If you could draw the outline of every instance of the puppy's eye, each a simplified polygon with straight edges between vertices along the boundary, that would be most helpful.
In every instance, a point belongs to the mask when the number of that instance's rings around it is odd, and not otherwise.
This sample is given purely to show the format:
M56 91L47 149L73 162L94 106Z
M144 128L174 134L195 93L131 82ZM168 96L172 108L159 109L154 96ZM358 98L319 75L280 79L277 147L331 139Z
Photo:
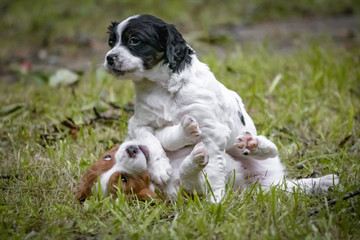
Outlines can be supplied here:
M109 39L108 44L112 49L115 45L115 41L113 39Z
M139 41L141 40L135 37L134 37L130 38L130 39L128 43L130 45L134 46L139 45L141 41Z
M111 155L107 155L103 158L108 161L111 160Z
M125 176L121 175L121 180L123 183L127 183L127 180Z

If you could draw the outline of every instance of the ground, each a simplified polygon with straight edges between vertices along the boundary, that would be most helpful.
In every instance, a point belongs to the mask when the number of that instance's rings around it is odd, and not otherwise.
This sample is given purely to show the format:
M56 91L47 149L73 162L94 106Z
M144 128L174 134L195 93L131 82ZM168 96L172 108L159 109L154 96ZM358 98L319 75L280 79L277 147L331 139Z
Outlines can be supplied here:
M356 239L360 237L360 217L359 192L360 126L360 63L359 6L351 1L303 1L295 3L279 0L270 2L258 0L251 3L232 0L230 5L217 1L162 1L153 0L136 3L129 1L117 2L109 0L100 2L83 0L75 2L69 1L53 4L41 1L5 1L0 4L0 24L4 36L0 40L0 182L0 239L57 238L97 239L102 238L149 239L289 239L300 238ZM266 193L257 187L234 192L230 188L223 203L216 205L207 202L200 196L185 198L179 197L178 201L169 203L126 201L120 192L118 201L100 196L92 198L81 205L75 199L73 194L83 173L104 151L123 141L126 135L127 121L133 112L133 91L131 82L117 80L107 74L101 66L107 47L106 28L112 20L119 20L138 12L150 12L176 25L190 44L194 47L202 61L207 63L220 82L239 93L260 134L266 135L278 146L280 155L290 178L310 177L334 173L340 174L340 184L325 194L305 195L299 192L285 193L275 187Z

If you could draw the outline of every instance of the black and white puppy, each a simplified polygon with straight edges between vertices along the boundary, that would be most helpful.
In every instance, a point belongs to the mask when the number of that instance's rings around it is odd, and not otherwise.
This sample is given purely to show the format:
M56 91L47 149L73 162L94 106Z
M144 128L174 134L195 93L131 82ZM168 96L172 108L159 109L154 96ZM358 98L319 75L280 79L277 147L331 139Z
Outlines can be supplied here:
M173 171L164 150L171 151L183 148L187 145L186 136L179 127L182 117L186 115L193 117L199 125L200 139L203 142L209 156L209 162L207 166L207 177L214 194L210 201L216 202L220 201L224 194L226 178L226 154L230 154L245 167L258 170L259 174L264 174L265 184L277 184L284 176L284 168L277 155L277 148L273 143L263 136L258 136L253 122L247 113L240 97L234 92L229 90L217 80L207 66L199 61L193 49L189 46L175 27L151 15L135 15L119 23L114 21L109 28L109 44L111 48L106 55L104 65L107 71L117 77L133 80L135 91L135 112L128 125L128 138L138 140L148 147L150 152L149 171L154 182L160 185L166 185Z

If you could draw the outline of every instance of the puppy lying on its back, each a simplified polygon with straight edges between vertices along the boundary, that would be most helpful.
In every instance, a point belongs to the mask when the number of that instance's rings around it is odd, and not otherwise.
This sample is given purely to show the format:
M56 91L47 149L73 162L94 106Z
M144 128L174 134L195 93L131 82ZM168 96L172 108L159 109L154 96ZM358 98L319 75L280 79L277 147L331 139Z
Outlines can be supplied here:
M148 157L148 149L144 146L138 145L134 142L127 142L119 146L114 147L103 155L99 160L92 165L82 178L79 189L76 194L76 197L81 203L93 194L94 188L98 187L96 183L100 181L102 191L105 196L111 194L117 195L116 194L118 188L126 194L130 199L134 194L141 200L146 200L150 198L155 198L157 197L152 188L149 175L146 169L146 164Z
M141 200L146 200L150 198L156 198L157 196L154 192L154 187L151 182L148 171L149 167L148 159L149 153L147 147L134 141L128 141L109 151L87 171L82 180L77 196L80 201L84 200L90 196L99 178L102 190L105 196L116 192L118 188L126 193L130 197L133 193ZM167 156L170 160L173 170L173 176L169 185L172 189L167 188L162 190L164 194L170 197L182 186L185 191L191 193L195 190L199 194L206 194L210 193L205 176L212 169L207 167L209 159L205 145L199 141L199 127L196 120L186 115L178 126L177 136L172 136L188 146L172 151L167 151ZM273 185L279 184L282 189L300 188L308 193L315 191L326 190L339 182L338 176L332 175L327 175L323 177L294 180L284 180L283 165L278 163L277 159L260 160L256 161L247 161L241 158L237 159L226 153L226 182L232 181L228 186L233 186L235 190L241 187L245 187L251 184L258 183L265 189ZM267 144L265 138L260 138L252 137L251 134L245 134L245 137L238 143L237 147L244 148L249 148L260 153L266 154L261 148ZM170 145L177 144L170 141L166 143Z

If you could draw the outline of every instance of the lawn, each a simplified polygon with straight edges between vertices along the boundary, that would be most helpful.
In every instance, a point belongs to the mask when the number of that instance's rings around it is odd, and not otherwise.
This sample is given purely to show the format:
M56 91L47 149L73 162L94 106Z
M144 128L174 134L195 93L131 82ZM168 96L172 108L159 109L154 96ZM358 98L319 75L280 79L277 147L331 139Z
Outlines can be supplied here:
M2 9L9 12L2 17L1 27L9 32L8 39L2 39L0 89L0 239L231 239L360 239L360 195L342 200L346 194L360 189L360 67L359 31L350 44L339 44L330 36L307 38L300 44L286 50L276 47L269 41L257 43L243 43L227 39L213 44L206 41L213 27L236 22L236 10L245 14L247 24L286 19L296 13L296 17L305 17L315 13L319 16L332 16L350 10L359 9L349 1L336 5L323 6L318 12L312 8L312 1L304 1L299 5L278 1L269 6L262 1L255 1L254 6L236 4L230 10L223 4L206 6L203 1L178 3L172 0L151 12L180 25L187 37L202 49L200 59L207 63L219 81L240 95L260 134L266 135L278 146L280 155L290 178L312 177L335 173L340 174L340 184L325 194L305 195L300 192L286 193L274 187L266 193L257 186L236 192L229 189L223 202L217 205L209 203L201 195L190 198L179 197L178 201L168 203L127 201L120 192L117 200L100 196L91 198L82 205L77 202L74 195L81 177L90 165L115 144L122 142L126 136L127 121L132 115L133 88L130 81L120 81L107 74L99 64L105 52L94 57L91 67L79 70L61 64L43 68L34 57L24 58L20 53L10 51L17 44L23 43L29 49L46 48L49 54L58 54L71 62L71 55L87 50L73 46L64 54L64 46L58 46L61 34L72 37L76 36L76 29L83 25L81 32L101 40L106 50L106 28L110 20L120 19L134 12L145 11L159 1L151 0L140 6L125 0L122 6L128 7L117 17L113 1L107 0L100 6L94 1L79 1L83 8L72 7L65 1L55 6L37 3L26 13L22 8L30 7L24 1L3 3ZM51 77L64 66L76 73L78 80L74 83L51 84ZM45 36L45 24L37 19L38 14L46 18L51 30L45 46L36 44ZM204 37L197 41L192 33L197 31ZM223 18L210 17L218 10ZM204 9L198 17L193 15L200 9ZM256 14L250 10L260 5ZM33 70L27 67L27 63L33 64ZM101 12L102 8L108 10L107 15ZM28 43L22 39L22 35L29 39ZM322 1L314 1L315 6L319 5ZM86 21L92 12L93 19Z

